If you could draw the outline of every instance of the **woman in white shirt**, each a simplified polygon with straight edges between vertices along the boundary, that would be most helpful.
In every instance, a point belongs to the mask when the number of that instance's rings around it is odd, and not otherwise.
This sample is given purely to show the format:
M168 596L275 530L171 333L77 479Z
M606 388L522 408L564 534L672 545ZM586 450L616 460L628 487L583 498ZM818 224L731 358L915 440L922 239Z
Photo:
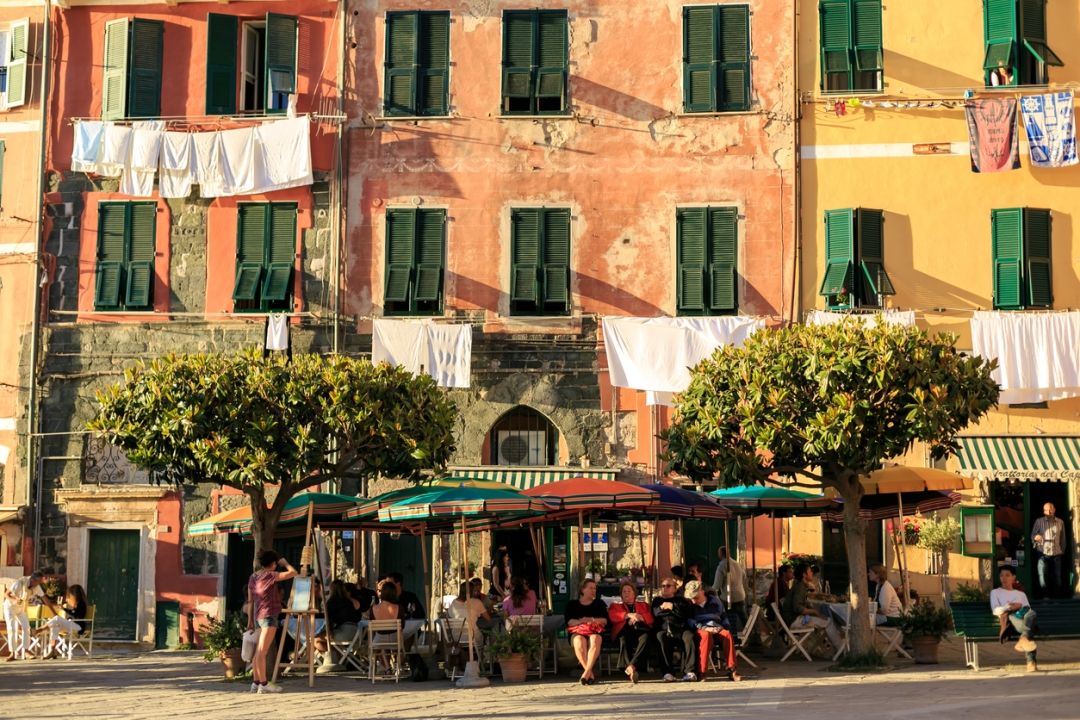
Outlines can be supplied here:
M902 605L895 589L889 580L887 570L882 564L876 564L870 567L868 574L868 579L875 586L872 598L878 604L878 612L875 617L877 625L895 625L902 613Z
M483 618L490 621L491 616L481 600L470 595L468 582L462 582L459 587L459 594L450 604L447 610L447 614L450 619L467 620L466 631L471 627L474 638L474 644L480 645L483 637L478 625L478 619Z

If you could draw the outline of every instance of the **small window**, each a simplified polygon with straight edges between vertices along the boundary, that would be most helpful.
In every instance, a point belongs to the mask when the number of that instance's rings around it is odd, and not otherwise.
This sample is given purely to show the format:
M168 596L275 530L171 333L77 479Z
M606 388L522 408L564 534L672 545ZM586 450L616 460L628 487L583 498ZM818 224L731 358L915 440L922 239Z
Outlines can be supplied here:
M684 109L686 113L704 112L744 111L750 109L751 95L749 5L726 4L714 6L696 6L683 8L684 38Z
M985 47L983 66L986 86L1044 85L1049 83L1048 67L1064 65L1048 44L1045 0L984 0L984 41Z
M298 29L298 17L268 12L263 20L241 21L237 16L209 13L207 17L207 53L206 110L208 115L243 113L260 114L282 113L287 111L289 95L296 93Z
M143 311L153 309L156 245L156 204L152 202L99 203L98 210L98 233L95 272L95 309L104 311L127 310Z
M961 551L964 556L994 558L994 539L995 533L994 510L993 506L965 506L961 509Z
M387 14L386 29L386 46L384 68L384 112L389 116L445 116L449 110L448 88L450 15L446 12L393 12Z
M895 288L885 268L883 243L884 215L882 210L859 208L827 210L824 217L825 227L826 263L824 278L818 293L826 298L829 309L881 308L883 295L895 295Z
M102 118L107 120L160 116L164 26L163 21L135 18L123 18L105 23L102 104Z
M297 207L296 203L243 203L238 206L238 226L235 282L233 296L236 312L287 312L293 310L293 276L295 264Z
M565 114L568 110L568 15L566 10L541 10L515 11L503 13L503 48L502 113L508 115Z
M517 406L503 415L490 430L488 436L488 445L490 449L490 464L502 466L548 466L555 465L558 457L559 435L557 428L548 418L531 408L524 406Z
M821 87L823 92L879 92L883 87L882 0L821 0L819 4Z
M681 208L677 213L677 310L679 315L711 315L737 313L737 266L738 212L736 207Z
M384 287L384 315L434 315L442 313L446 215L445 210L418 209L392 209L387 211L385 280Z
M1053 305L1052 268L1051 248L1052 244L1052 218L1050 209L1010 208L992 210L993 307L1000 310L1014 310L1030 308L1050 309Z
M571 230L569 208L527 208L511 210L511 262L510 295L511 315L567 315L570 309L569 274Z

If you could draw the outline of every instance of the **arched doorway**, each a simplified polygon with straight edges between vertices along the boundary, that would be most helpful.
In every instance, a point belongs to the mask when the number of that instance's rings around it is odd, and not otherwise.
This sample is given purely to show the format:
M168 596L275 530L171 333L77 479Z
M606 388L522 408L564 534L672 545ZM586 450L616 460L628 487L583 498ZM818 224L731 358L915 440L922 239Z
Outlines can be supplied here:
M488 464L503 466L550 466L558 464L560 438L558 429L546 416L528 406L517 406L504 414L492 427L487 437L485 459Z

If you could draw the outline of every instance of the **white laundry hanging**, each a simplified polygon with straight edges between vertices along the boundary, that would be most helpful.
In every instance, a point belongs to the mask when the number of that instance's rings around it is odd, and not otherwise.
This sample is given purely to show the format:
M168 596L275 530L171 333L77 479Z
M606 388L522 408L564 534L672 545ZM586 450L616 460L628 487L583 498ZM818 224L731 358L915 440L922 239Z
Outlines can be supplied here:
M1080 311L1066 312L975 312L970 322L973 354L989 359L996 359L999 363L992 376L1001 385L1000 404L1008 404L1040 402L1080 396Z
M195 180L199 184L201 197L206 198L218 197L224 194L225 185L220 132L206 132L192 134L195 175Z
M437 324L427 320L410 320L376 319L373 323L372 348L372 362L387 362L393 365L403 367L414 374L426 374L434 378L440 387L467 388L471 382L471 360L472 330L470 325Z
M223 186L222 195L235 195L250 194L256 190L255 159L255 128L240 128L220 132Z
M164 198L186 198L190 193L194 178L194 154L192 150L193 134L182 132L164 132L160 155L159 178L159 194Z
M74 128L74 139L71 166L71 171L97 173L102 154L105 124L100 121L76 121Z
M120 177L129 160L132 130L130 127L122 126L111 123L106 123L104 129L101 156L97 169L98 174L107 177Z
M288 350L289 342L288 316L283 314L273 314L268 317L265 344L265 350L282 351Z
M859 320L867 327L874 327L879 317L887 324L908 327L915 326L915 311L888 310L874 313L848 313L814 310L808 314L806 324L819 326L835 324L851 318Z
M259 192L308 185L313 182L310 147L310 120L306 115L298 118L265 123L255 129L257 141L256 176L256 186L260 188Z

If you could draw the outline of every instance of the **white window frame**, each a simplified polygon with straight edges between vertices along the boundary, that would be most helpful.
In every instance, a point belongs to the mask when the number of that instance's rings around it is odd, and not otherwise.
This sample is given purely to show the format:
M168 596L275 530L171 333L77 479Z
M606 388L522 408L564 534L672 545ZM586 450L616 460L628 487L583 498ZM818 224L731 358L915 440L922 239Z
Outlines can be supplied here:
M7 108L7 79L6 75L11 59L11 26L0 30L0 67L4 68L5 79L3 91L0 91L0 107Z
M263 87L265 75L265 32L266 24L265 20L241 21L240 74L240 94L238 109L244 112L266 112L268 89ZM246 86L250 79L255 85L255 98L261 99L262 107L246 107ZM256 71L253 75L248 69L248 48L253 41L256 45ZM262 42L258 44L256 32L260 28L263 32ZM261 63L263 72L257 72Z

